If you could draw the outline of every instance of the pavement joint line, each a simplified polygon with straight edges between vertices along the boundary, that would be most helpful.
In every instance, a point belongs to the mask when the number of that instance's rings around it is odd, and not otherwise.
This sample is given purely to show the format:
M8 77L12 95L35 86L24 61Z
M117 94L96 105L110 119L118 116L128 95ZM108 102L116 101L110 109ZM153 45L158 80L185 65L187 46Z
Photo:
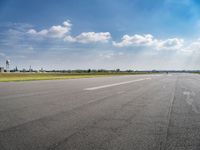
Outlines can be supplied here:
M89 91L101 89L110 87L122 85L132 83L141 81L146 80L151 80L151 78L143 78L141 79L133 80L122 82L111 84L110 84L99 86L94 87L86 88L83 90Z

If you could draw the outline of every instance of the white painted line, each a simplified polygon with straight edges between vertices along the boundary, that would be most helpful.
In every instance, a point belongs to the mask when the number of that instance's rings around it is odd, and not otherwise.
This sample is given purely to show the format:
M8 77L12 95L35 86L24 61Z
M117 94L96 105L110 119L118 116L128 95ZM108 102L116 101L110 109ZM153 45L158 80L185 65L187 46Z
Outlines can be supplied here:
M145 80L149 80L152 78L144 78L140 79L134 80L123 82L115 83L113 84L109 84L101 86L93 87L84 89L84 90L88 90L88 91L101 89L110 87L117 86L130 83L141 81Z
M150 75L153 76L163 76L161 75Z

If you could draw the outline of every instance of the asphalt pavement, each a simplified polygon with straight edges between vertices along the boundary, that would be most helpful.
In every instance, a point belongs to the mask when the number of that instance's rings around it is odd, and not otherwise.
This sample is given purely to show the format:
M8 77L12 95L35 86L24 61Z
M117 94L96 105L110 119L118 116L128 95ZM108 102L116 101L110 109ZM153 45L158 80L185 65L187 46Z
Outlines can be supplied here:
M153 75L136 75L107 77L76 79L43 81L15 82L0 83L0 150L200 150L200 75L192 74L155 74Z

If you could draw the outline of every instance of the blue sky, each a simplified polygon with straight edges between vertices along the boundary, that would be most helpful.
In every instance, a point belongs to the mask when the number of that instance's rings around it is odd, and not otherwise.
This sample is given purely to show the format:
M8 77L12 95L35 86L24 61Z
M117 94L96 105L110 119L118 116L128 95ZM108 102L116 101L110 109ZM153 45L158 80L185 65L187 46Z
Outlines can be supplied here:
M109 0L33 0L0 0L0 65L4 66L6 58L11 60L11 67L27 68L31 65L35 69L43 68L48 69L86 69L90 68L99 69L114 69L118 68L125 69L143 70L162 69L200 69L200 2L196 0Z

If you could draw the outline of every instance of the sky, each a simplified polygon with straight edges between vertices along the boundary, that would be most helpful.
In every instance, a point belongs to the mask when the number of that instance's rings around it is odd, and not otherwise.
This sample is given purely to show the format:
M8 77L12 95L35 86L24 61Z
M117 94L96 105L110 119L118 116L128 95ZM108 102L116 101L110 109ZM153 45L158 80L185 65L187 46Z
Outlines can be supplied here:
M9 59L11 64L11 68L18 67L19 69L32 67L34 69L38 69L42 68L47 69L115 69L119 68L123 70L129 69L134 70L200 70L200 0L103 0L0 0L0 66L5 66L5 60Z

